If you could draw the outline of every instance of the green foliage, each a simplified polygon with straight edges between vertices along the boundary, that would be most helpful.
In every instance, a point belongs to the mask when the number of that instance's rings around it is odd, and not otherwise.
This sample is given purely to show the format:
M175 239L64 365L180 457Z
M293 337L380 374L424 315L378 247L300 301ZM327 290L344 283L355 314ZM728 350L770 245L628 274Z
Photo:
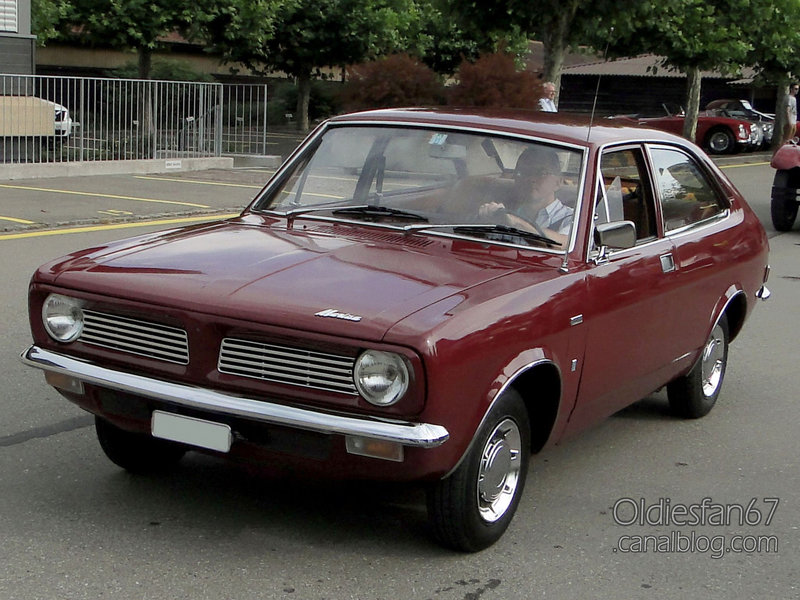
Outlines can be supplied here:
M457 73L457 84L448 91L448 103L453 105L516 108L534 108L538 99L541 95L541 83L534 73L527 71L517 71L513 55L500 52L481 56L475 63L463 62Z
M31 30L33 34L37 36L37 44L44 47L48 41L59 38L62 34L59 30L61 24L70 10L69 0L32 0L31 5Z
M71 0L71 9L67 17L71 25L80 29L80 36L96 44L107 45L115 48L156 49L159 45L159 37L185 26L193 20L196 4L186 0Z
M317 80L311 81L308 115L310 122L321 120L339 112L341 107L338 93L342 83ZM292 114L292 120L296 118L295 113L298 95L298 87L294 83L285 82L275 88L268 104L268 122L276 124L287 123L286 114Z
M201 82L212 82L214 78L207 74L194 70L190 64L184 61L160 58L155 58L152 62L150 75L152 79L174 81ZM138 63L129 62L125 65L113 70L112 76L120 78L136 78L138 74Z
M359 64L348 68L347 83L342 93L342 103L345 110L358 110L368 108L378 108L408 106L433 105L443 104L444 96L444 88L439 78L430 68L406 54L395 54L379 60Z

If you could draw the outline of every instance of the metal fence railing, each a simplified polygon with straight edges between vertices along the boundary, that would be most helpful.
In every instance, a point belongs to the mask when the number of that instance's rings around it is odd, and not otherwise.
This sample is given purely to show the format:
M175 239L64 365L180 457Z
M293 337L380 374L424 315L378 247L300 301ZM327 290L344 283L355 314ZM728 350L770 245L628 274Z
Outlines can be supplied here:
M57 162L211 157L226 154L264 154L266 147L267 86L149 80L12 75L0 75L0 162L39 163Z

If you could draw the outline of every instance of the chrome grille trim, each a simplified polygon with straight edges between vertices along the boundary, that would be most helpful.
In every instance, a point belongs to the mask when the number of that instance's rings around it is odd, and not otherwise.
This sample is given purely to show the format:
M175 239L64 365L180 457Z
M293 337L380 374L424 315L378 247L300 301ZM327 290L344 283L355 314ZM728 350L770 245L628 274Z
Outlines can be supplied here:
M222 373L353 395L358 395L352 377L355 358L313 351L292 347L231 338L222 339L217 369Z
M184 330L161 324L89 310L83 310L84 324L79 340L84 343L147 357L168 362L185 365L189 363L188 336Z

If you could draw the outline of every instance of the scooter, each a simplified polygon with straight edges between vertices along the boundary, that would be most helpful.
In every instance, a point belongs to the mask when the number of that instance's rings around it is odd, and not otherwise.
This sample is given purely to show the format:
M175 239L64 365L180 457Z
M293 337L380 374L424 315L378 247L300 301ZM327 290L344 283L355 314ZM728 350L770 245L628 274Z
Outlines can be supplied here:
M800 146L793 141L780 147L773 157L770 164L776 171L773 182L771 198L771 217L774 228L778 231L788 231L793 227L800 204L798 193L800 189Z

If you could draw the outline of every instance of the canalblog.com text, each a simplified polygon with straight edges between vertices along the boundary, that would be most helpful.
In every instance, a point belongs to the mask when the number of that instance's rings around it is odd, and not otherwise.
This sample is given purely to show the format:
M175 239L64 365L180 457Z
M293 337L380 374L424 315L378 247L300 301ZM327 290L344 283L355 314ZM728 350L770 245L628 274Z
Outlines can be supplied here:
M613 519L618 526L635 527L678 528L671 531L646 534L633 533L620 536L613 551L623 553L695 553L706 554L715 559L731 554L779 553L779 541L776 535L744 535L739 532L709 535L685 528L694 527L736 529L744 527L769 527L773 521L779 502L778 498L753 498L745 503L715 503L710 497L696 503L676 503L667 498L661 498L654 502L648 502L644 499L620 498L613 506Z

